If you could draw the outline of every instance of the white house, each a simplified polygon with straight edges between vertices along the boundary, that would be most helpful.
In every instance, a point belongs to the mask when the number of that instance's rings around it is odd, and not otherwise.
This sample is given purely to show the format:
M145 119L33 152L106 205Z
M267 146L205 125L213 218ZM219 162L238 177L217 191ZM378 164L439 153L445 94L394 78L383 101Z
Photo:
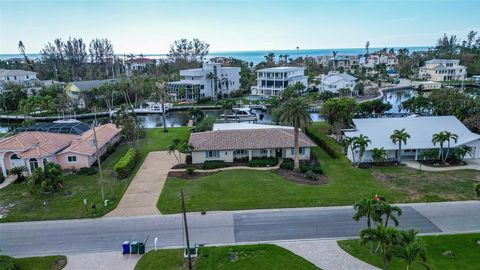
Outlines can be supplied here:
M391 140L390 137L396 129L404 129L410 136L405 145L402 145L402 152L400 153L403 159L419 160L423 151L431 149L440 149L440 144L432 144L432 135L444 131L450 132L458 136L457 142L451 141L451 148L455 148L463 145L467 145L473 147L473 154L465 158L480 158L480 135L473 133L467 128L454 116L429 116L427 117L380 118L352 119L356 128L349 130L344 130L344 137L353 137L361 135L367 136L371 141L366 150L361 162L372 162L372 150L375 148L384 148L387 159L396 159L398 154L398 144L394 144ZM353 161L353 157L350 149L346 157ZM355 160L358 161L358 149L355 153Z
M194 148L192 155L192 164L200 164L210 160L222 160L226 162L232 162L237 159L246 158L250 160L254 157L267 157L290 158L294 158L294 137L292 128L276 127L263 127L257 128L253 125L248 127L243 125L238 126L236 123L231 124L225 124L212 131L193 133L190 136L189 142ZM300 157L301 161L310 159L310 149L316 145L301 131L299 135Z
M145 69L148 64L155 64L155 60L153 59L141 57L142 58L134 58L130 59L125 62L125 67L127 74L131 74L135 71L142 73Z
M7 84L15 84L30 87L36 86L34 85L40 82L39 81L37 77L37 73L32 71L18 70L0 69L0 89L4 88Z
M304 75L305 68L301 67L276 67L272 68L268 68L257 70L257 85L251 87L251 93L254 95L277 96L281 94L281 93L286 87L294 85L297 83L301 83L306 87L308 83L308 77Z
M359 65L359 61L358 56L350 55L338 55L330 58L329 61L332 65L333 66L334 65L336 69L341 68L347 69L351 69L356 67Z
M351 93L355 93L355 87L357 83L357 78L347 73L330 72L328 75L324 75L318 76L320 83L319 92L328 91L338 94L338 90L344 88L349 89Z
M466 77L466 67L459 64L460 60L456 59L433 59L425 62L425 66L419 68L419 77L423 79L434 81L439 81L462 80Z
M393 53L376 53L368 55L368 57L363 57L360 62L360 65L367 68L374 68L376 65L380 64L384 64L388 67L393 67L397 65L398 64L398 60L395 54Z
M222 67L221 64L213 63L205 63L202 68L198 68L183 70L180 71L181 80L167 83L167 87L171 95L174 100L193 100L206 97L215 97L219 94L228 94L239 89L240 87L240 75L241 67ZM180 89L185 89L184 94Z

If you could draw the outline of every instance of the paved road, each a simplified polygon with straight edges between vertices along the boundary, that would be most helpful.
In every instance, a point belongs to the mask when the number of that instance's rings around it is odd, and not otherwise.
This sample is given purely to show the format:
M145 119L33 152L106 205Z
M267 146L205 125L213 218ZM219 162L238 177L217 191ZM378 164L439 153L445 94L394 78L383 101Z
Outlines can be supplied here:
M74 254L91 252L120 250L120 244L126 240L144 240L148 234L151 236L146 248L152 248L154 238L158 237L158 244L162 247L183 245L183 236L181 215L165 215L167 216L113 217L96 219L12 223L0 224L0 247L2 253L17 256L25 256L55 254ZM193 213L188 215L189 228L193 241L199 244L214 244L301 239L353 237L358 235L358 231L364 224L355 223L351 218L353 211L351 207L328 207L322 208L287 209L227 212L208 213L204 215ZM461 202L401 205L405 213L400 219L403 228L417 228L423 233L452 233L480 231L480 201L475 201Z

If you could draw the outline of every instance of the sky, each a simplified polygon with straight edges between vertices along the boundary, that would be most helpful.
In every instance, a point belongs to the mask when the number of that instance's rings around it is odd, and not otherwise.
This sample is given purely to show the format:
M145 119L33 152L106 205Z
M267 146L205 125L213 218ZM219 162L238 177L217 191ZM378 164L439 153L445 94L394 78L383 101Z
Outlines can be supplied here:
M198 38L210 43L210 51L275 50L294 49L298 46L303 49L344 48L364 48L367 39L373 47L433 46L436 40L444 34L455 34L463 39L469 30L476 30L480 32L480 0L277 0L83 0L0 0L0 54L18 53L18 41L22 40L28 53L38 53L45 44L57 38L81 37L88 42L93 38L107 38L113 42L115 53L168 53L170 44L175 40L182 38Z

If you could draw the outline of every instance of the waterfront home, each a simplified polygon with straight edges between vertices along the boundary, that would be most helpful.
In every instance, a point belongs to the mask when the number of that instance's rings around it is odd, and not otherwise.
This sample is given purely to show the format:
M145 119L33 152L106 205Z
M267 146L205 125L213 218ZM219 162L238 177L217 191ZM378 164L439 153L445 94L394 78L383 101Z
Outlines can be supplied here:
M3 175L6 176L9 170L14 167L21 166L26 166L28 175L37 167L42 167L48 162L53 162L59 164L65 169L79 169L85 167L90 167L96 160L94 141L92 135L94 131L88 130L81 135L35 131L31 131L21 132L6 138L0 140L0 164ZM120 129L116 128L114 124L107 124L96 127L98 142L98 146L101 151L101 156L105 153L108 146L120 141Z
M224 57L213 57L209 59L210 64L211 63L215 63L220 64L228 63L229 59L230 58Z
M95 88L98 88L105 84L109 84L117 82L120 79L107 79L103 80L99 80L77 81L73 81L67 84L65 88L65 90L68 95L78 108L85 108L85 100L81 97L80 93L91 90Z
M367 56L368 57L363 57L360 62L360 65L367 68L373 68L377 65L381 64L385 64L388 67L393 67L397 65L398 64L398 60L395 53L374 53Z
M255 126L243 127L243 124L239 127L234 124L230 127L225 127L226 123L222 128L211 131L195 133L190 134L189 143L195 148L192 152L192 164L200 164L212 160L221 160L225 162L232 162L238 159L248 158L249 161L254 157L263 157L294 158L294 137L292 128L276 127L264 127L256 128ZM299 132L300 160L306 160L310 159L310 149L316 145L302 132Z
M18 70L0 69L0 82L7 83L22 85L32 85L36 82L38 81L37 74L37 73L32 71Z
M300 83L306 87L308 83L308 77L304 75L305 68L301 67L275 67L273 68L268 68L257 70L257 84L251 87L251 93L254 95L278 96L284 91L286 87L295 85L296 83Z
M456 59L433 59L425 62L425 66L419 68L419 77L422 79L434 81L442 81L463 80L466 75L466 67L459 64L460 60Z
M329 91L333 93L338 94L340 89L349 89L351 94L355 94L355 89L357 82L357 78L347 73L330 72L326 75L317 76L320 81L320 85L319 90L320 92Z
M181 80L167 83L167 87L170 94L174 100L197 100L198 98L213 97L220 95L228 94L239 89L240 87L240 67L224 67L220 64L214 63L204 63L202 68L198 68L183 70L180 71Z
M358 66L359 65L359 61L358 56L348 55L336 55L335 57L331 57L329 60L330 64L336 68L334 69L342 68L346 70L352 69Z
M144 71L148 64L155 64L155 60L148 58L143 57L139 58L135 58L129 59L125 62L125 69L127 74L130 75L135 71L139 72L140 73L144 72Z
M466 159L476 158L480 158L480 135L473 133L466 127L455 116L429 116L427 117L380 118L353 119L354 128L343 131L345 137L357 137L361 135L367 136L372 142L367 146L361 162L372 162L372 149L383 147L386 152L386 158L392 160L397 159L398 155L402 155L402 159L421 160L423 151L431 149L440 149L440 144L432 144L432 135L444 131L450 132L458 136L457 142L451 141L451 149L464 145L472 146L473 150L472 155L467 155ZM406 144L402 145L402 151L398 154L398 144L393 143L390 137L396 129L404 129L410 136ZM357 148L354 152L356 162L358 162L359 152ZM348 150L347 156L352 162L354 159L352 153Z

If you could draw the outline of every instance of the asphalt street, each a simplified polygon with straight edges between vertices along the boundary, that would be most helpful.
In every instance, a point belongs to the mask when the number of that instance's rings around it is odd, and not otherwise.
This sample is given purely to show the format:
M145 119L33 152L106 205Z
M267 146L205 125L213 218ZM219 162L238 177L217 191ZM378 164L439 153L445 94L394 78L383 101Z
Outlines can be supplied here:
M144 241L148 235L147 249L153 247L155 237L158 237L158 247L180 246L184 244L183 224L181 215L151 216L123 218L109 218L10 223L0 224L0 248L2 253L14 256L26 256L56 254L72 254L121 250L121 243L126 240ZM325 207L323 208L283 209L222 212L214 212L203 215L196 213L188 214L188 223L192 241L198 244L220 244L250 242L333 238L356 237L361 228L367 226L364 220L358 223L352 220L353 211L352 207ZM428 203L401 205L404 214L400 217L401 228L416 228L422 233L456 233L480 231L480 201L467 201L466 202Z

